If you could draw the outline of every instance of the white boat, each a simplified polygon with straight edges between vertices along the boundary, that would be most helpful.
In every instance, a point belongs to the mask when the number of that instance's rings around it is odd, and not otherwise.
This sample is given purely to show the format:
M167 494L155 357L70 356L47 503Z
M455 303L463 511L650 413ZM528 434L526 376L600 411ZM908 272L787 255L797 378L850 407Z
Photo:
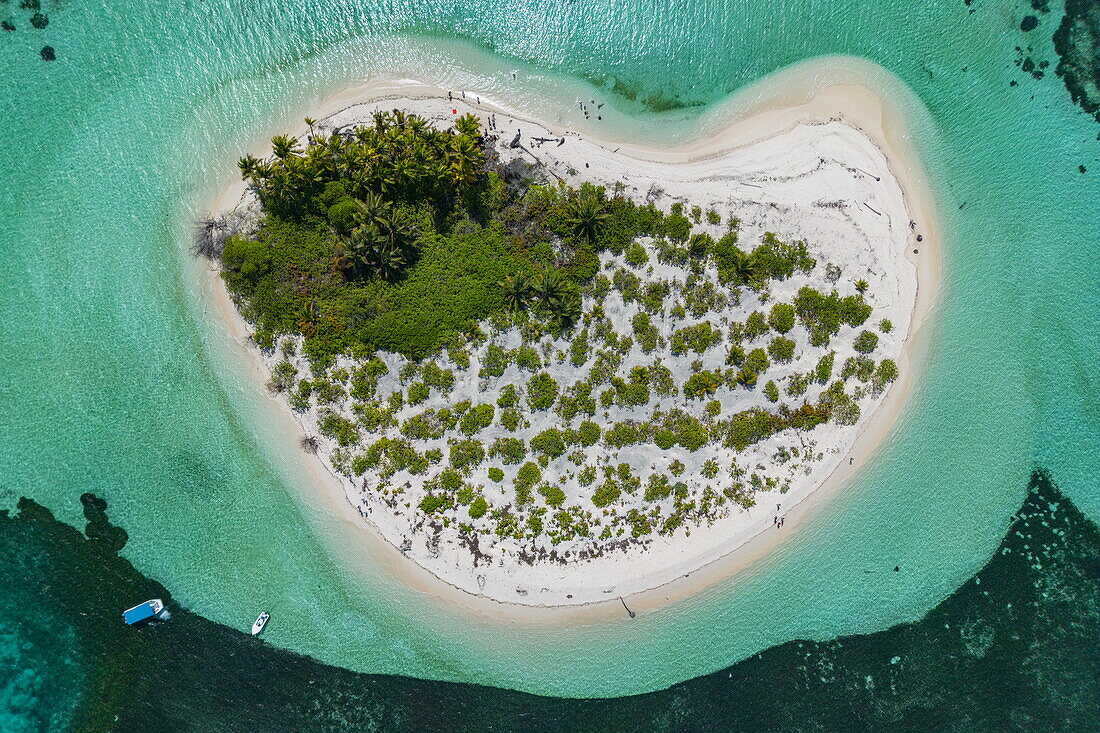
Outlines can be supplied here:
M267 611L260 613L255 622L253 623L251 633L254 636L258 635L263 629L270 618L270 615Z

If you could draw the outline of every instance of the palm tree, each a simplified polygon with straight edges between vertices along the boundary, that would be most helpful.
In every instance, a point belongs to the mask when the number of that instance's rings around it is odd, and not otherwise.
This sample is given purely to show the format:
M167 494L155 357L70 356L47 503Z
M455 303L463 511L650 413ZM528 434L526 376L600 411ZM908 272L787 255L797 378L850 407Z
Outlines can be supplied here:
M460 134L465 135L471 138L476 138L480 136L480 123L475 115L467 113L457 118L453 126L454 130Z
M290 137L283 135L276 135L271 140L273 153L276 158L280 160L284 160L293 155L297 154L299 151L298 145L296 140Z
M532 292L530 279L524 273L520 272L512 276L507 276L505 280L499 283L504 288L504 303L507 310L517 312L523 309L527 304Z
M549 306L550 315L558 331L566 331L573 327L580 319L582 312L582 302L579 294L573 289L566 289L558 299Z
M603 201L596 195L581 195L569 202L567 206L567 221L574 235L592 241L608 218Z
M738 383L747 389L752 389L756 386L758 378L758 374L750 370L742 369L737 372L736 379Z
M758 278L761 273L761 268L759 262L752 254L739 250L735 250L732 262L730 264L730 271L737 284L742 285L748 285Z
M565 282L559 270L548 269L541 272L531 285L532 293L548 308L553 308L565 293Z
M249 180L254 179L257 175L259 165L262 161L249 154L239 159L238 164L243 180Z
M869 287L869 283L865 280L861 279L855 282L855 288L858 293L862 295L866 292Z
M479 174L482 161L481 151L471 137L460 136L453 139L448 155L449 169L454 182L460 186L468 185L476 181Z

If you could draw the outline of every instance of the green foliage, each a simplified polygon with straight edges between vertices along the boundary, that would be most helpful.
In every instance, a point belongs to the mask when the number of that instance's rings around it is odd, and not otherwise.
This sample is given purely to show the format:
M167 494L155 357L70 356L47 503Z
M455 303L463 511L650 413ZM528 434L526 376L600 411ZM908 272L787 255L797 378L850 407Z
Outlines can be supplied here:
M874 389L879 392L888 384L896 380L899 375L898 368L895 362L890 359L884 359L879 363L874 372L872 380Z
M709 321L678 329L672 334L670 344L673 355L681 355L690 351L701 354L722 341L722 332L718 329L714 328Z
M608 506L618 500L621 495L621 491L618 485L614 479L608 478L599 486L593 494L591 500L594 505L601 508Z
M326 411L321 414L319 422L319 430L323 436L335 440L340 447L348 447L358 444L360 440L359 430L353 422L334 412Z
M836 352L830 351L820 358L815 368L813 375L813 379L819 384L827 384L832 374Z
M645 248L640 244L635 242L627 247L624 258L629 265L635 268L640 268L647 264L649 260L649 256Z
M639 312L633 316L631 321L633 332L644 353L649 353L653 351L658 347L660 336L657 328L653 325L649 315L644 312Z
M785 363L789 362L793 359L795 347L795 341L778 335L769 342L767 351L771 358L780 363Z
M704 478L713 479L717 477L719 470L719 465L717 461L713 459L709 459L703 463L701 470L701 474Z
M532 449L551 458L557 458L565 453L566 447L561 431L555 428L549 428L542 431L531 438L530 444Z
M745 338L752 340L760 337L766 334L770 329L768 320L762 312L755 311L748 316L744 325L743 332Z
M635 444L645 442L647 438L645 427L637 423L631 422L616 422L604 432L604 442L608 445L617 448L621 448L627 445Z
M445 511L454 507L454 501L452 497L443 495L433 494L428 494L424 496L419 505L420 510L426 513L433 513Z
M765 397L771 402L777 402L780 396L778 387L774 381L775 380L769 380L766 384L762 391Z
M511 359L512 354L496 344L490 344L485 350L481 358L481 368L479 372L479 377L483 378L498 377L502 376Z
M488 503L483 496L477 496L472 502L469 507L468 512L471 519L478 519L484 516L488 510Z
M892 323L889 319L885 319L885 318L880 321L879 326L879 330L883 333L888 333L892 331L893 327Z
M767 370L770 365L770 362L763 348L756 348L747 353L743 369L758 374Z
M870 315L872 307L863 300L862 295L839 296L835 290L826 295L807 286L800 289L794 300L794 306L798 316L811 335L811 344L815 346L823 346L828 344L830 336L837 333L841 325L845 323L853 327L861 325Z
M655 362L648 367L649 377L649 384L654 393L660 396L674 396L677 390L674 378L671 370L658 362Z
M631 370L629 382L617 377L610 380L615 392L615 399L620 406L628 407L645 405L649 402L648 370L644 367L636 367Z
M534 371L540 368L542 364L537 352L532 346L521 346L514 350L513 355L513 359L517 366L527 371Z
M500 419L501 425L507 430L513 432L517 430L521 422L521 417L519 412L515 408L510 408L502 411Z
M704 371L693 374L685 382L683 390L686 397L698 399L703 399L714 394L723 381L721 375L716 372L710 371Z
M578 439L581 445L586 447L596 444L599 440L601 436L601 429L596 423L589 421L583 421L578 428Z
M421 368L420 372L422 381L429 387L435 389L444 394L449 393L454 387L455 379L453 371L441 368L435 361L427 361Z
M657 431L654 436L654 444L663 450L667 450L673 447L677 442L677 436L671 429L664 428Z
M422 382L415 382L407 389L407 402L411 405L417 405L427 400L430 394L430 390L428 386Z
M284 359L276 364L272 369L272 373L271 384L274 389L281 392L289 389L294 386L295 381L297 374L297 369L292 363Z
M816 261L809 256L806 242L781 242L771 232L765 232L762 244L753 249L751 256L759 270L761 277L777 280L784 280L792 276L797 271L808 274L816 265Z
M877 347L878 341L878 335L871 331L864 330L858 335L853 344L854 349L861 354L867 354L872 352Z
M505 464L516 465L522 462L526 455L527 451L523 440L518 438L504 437L500 437L495 439L489 450L490 457L499 458Z
M498 467L490 467L487 472L489 479L493 481L498 483L503 480L505 474L503 470Z
M464 414L459 422L459 430L466 435L472 435L491 425L495 414L495 409L492 404L480 404L471 408Z
M546 504L551 507L560 507L565 503L566 497L564 492L560 487L550 484L544 483L539 485L538 491L543 497Z
M449 452L450 462L454 468L460 470L475 467L481 463L485 457L485 451L481 443L475 440L465 440L463 441L457 441L451 444Z
M875 368L875 363L873 359L863 355L855 357L851 357L846 360L841 370L841 378L845 380L853 376L860 380L865 382L870 380Z
M547 372L541 372L530 379L527 385L527 403L533 411L542 411L550 409L558 395L559 388L557 383Z
M507 384L501 389L496 402L497 406L504 408L514 407L518 401L518 396L514 384Z
M795 310L792 305L785 303L775 303L771 309L768 318L768 324L776 331L781 334L786 334L795 326Z
M542 478L541 471L537 465L531 462L527 462L522 465L517 474L514 484L514 488L516 495L516 500L519 505L529 504L533 498L532 489Z
M645 488L644 499L649 502L657 501L668 498L672 492L670 480L666 475L654 473L650 475Z

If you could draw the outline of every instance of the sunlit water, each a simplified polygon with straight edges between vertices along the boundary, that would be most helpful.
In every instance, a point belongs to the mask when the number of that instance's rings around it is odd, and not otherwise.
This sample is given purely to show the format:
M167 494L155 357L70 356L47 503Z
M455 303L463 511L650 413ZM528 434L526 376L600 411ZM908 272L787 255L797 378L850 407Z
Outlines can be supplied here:
M984 562L1019 503L1030 466L1045 465L1087 514L1100 517L1096 354L1100 353L1096 203L1100 198L1097 122L1076 108L1056 76L1034 80L1014 66L1019 45L1056 64L1050 40L1060 6L1028 34L1018 29L1025 3L945 3L807 4L798 10L773 2L695 3L673 11L658 3L466 4L460 14L443 4L267 1L45 5L49 28L31 30L27 12L5 4L18 29L0 37L4 92L0 97L0 390L0 471L4 506L27 494L79 523L77 495L92 490L110 500L113 518L131 533L125 554L193 610L222 623L246 628L262 606L274 614L267 640L351 669L476 682L561 695L614 695L656 688L727 665L782 640L875 630L923 613ZM294 436L268 433L270 406L201 299L201 266L186 253L189 228L215 189L230 179L236 157L339 87L380 73L417 76L454 88L470 88L552 116L567 116L580 96L608 101L605 135L683 140L729 95L779 68L824 54L850 54L877 62L909 88L898 93L937 195L945 226L944 283L925 373L897 430L859 479L751 574L636 620L558 629L483 623L456 616L349 557L342 528L304 486ZM19 666L18 640L0 637L0 666ZM907 571L899 576L864 572L896 565ZM38 50L49 43L58 60L42 62Z

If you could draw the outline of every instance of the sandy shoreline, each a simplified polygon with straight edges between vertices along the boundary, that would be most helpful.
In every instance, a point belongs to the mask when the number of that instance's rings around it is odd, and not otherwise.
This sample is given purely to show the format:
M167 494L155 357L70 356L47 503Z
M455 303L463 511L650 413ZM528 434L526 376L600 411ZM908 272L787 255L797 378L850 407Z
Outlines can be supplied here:
M723 128L681 146L658 148L607 140L586 133L578 137L624 157L645 161L680 164L707 160L806 124L838 119L865 134L880 148L901 188L905 205L923 237L915 256L910 245L905 256L916 268L917 287L910 328L900 359L901 375L872 416L865 422L851 447L823 483L783 513L790 523L781 534L766 527L701 563L682 576L624 596L634 610L648 610L671 602L730 577L753 563L793 530L820 502L855 474L893 427L918 375L927 345L926 323L938 289L940 257L938 227L928 186L896 111L869 87L853 82L809 91L810 96L795 104L788 98L796 83L789 79L782 104L762 102ZM618 598L571 606L545 606L502 602L469 593L438 579L418 564L410 562L366 526L347 500L342 484L319 459L303 454L323 500L360 529L372 563L384 563L387 569L412 588L443 599L446 603L483 614L523 619L588 619L623 615ZM446 97L446 91L416 82L390 81L349 88L322 104L320 109L302 112L321 119L354 105L382 99L424 99ZM247 346L248 330L214 271L204 287L232 336L248 354L262 385L267 372L256 350ZM535 122L484 97L475 103L476 94L467 91L468 106L529 123L559 134L567 131L549 122ZM236 207L245 189L239 181L222 190L210 207L215 213ZM284 402L273 399L289 429L301 429ZM263 154L265 146L259 145L253 154ZM305 132L302 125L294 134Z

